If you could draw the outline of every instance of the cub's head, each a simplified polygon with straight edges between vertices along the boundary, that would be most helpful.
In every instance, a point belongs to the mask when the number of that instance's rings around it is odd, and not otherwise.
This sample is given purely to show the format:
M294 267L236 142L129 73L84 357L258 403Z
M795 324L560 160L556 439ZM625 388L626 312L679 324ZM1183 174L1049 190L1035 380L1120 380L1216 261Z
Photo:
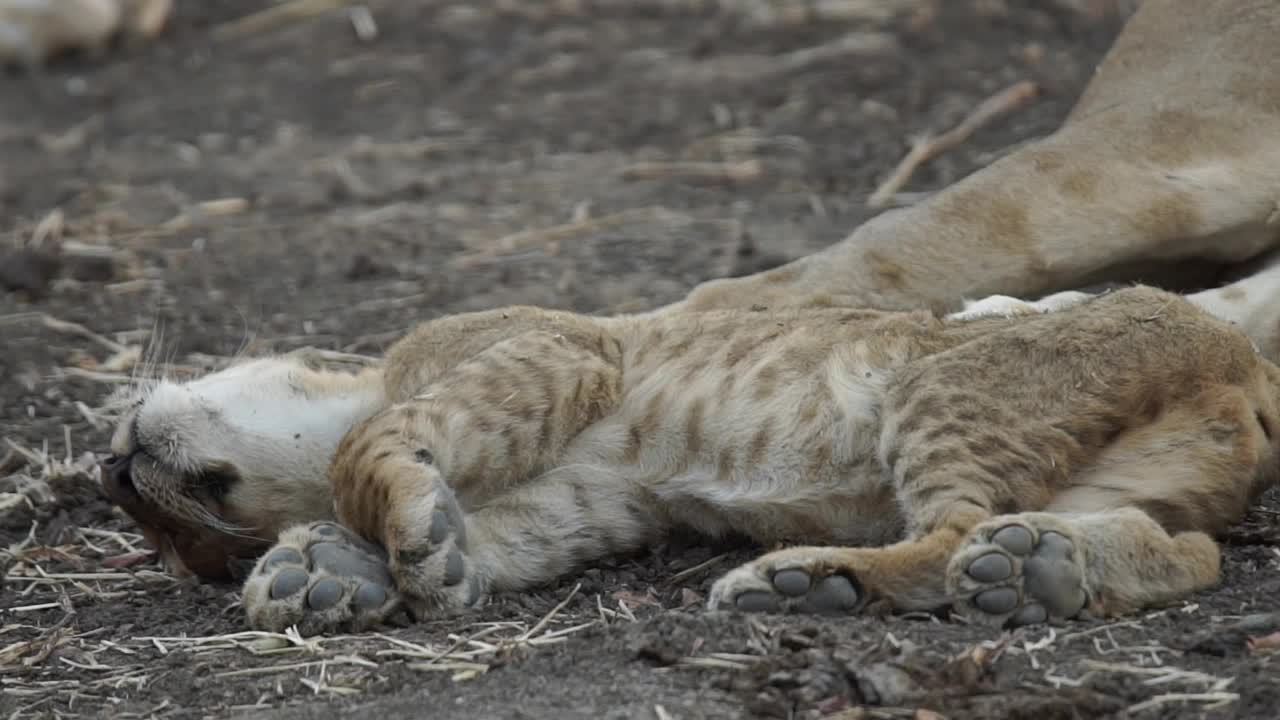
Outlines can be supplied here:
M346 431L379 408L383 397L381 369L367 359L309 350L247 361L183 384L164 380L139 389L120 419L111 443L111 456L101 464L104 492L138 522L149 542L158 549L167 568L174 573L217 579L235 576L239 566L273 543L280 531L293 524L332 517L332 496L325 472L333 452Z

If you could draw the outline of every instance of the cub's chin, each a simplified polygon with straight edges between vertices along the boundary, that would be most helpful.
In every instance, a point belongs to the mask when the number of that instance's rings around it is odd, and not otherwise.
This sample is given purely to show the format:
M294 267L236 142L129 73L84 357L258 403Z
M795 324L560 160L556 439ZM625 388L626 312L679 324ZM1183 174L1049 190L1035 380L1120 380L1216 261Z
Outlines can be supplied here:
M165 478L149 463L135 457L125 458L113 456L102 462L102 488L107 497L135 521L148 543L159 552L162 563L167 572L179 577L197 576L207 580L235 580L246 576L256 557L269 547L270 542L255 536L252 530L235 533L201 524L197 517L182 517L161 507L147 498L134 483L142 481L149 487L173 487L164 494L176 495L182 492L177 479ZM194 498L187 498L184 504L190 507L205 504ZM208 517L217 518L214 512L205 507Z
M240 538L229 538L221 532L208 530L187 530L172 532L162 531L138 521L142 533L149 544L158 549L163 567L170 574L180 578L196 577L202 580L216 582L239 581L247 577L257 557L270 546L264 541L251 542Z

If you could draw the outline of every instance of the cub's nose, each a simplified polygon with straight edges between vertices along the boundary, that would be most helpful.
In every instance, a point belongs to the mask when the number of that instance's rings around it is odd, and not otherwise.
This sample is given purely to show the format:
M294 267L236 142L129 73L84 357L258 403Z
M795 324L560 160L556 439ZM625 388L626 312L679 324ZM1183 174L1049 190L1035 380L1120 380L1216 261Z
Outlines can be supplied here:
M130 494L134 493L131 470L133 454L123 456L113 455L99 463L103 473L103 480L104 488L110 497L117 498L122 494Z

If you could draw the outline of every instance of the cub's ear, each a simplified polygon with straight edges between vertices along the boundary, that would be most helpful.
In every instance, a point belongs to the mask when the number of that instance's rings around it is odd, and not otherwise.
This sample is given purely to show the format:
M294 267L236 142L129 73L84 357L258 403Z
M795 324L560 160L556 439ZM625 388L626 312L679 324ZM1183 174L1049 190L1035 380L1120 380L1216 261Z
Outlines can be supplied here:
M320 371L353 373L365 368L381 366L381 359L368 356L325 350L312 347L304 347L289 352L285 356L299 360L311 370Z

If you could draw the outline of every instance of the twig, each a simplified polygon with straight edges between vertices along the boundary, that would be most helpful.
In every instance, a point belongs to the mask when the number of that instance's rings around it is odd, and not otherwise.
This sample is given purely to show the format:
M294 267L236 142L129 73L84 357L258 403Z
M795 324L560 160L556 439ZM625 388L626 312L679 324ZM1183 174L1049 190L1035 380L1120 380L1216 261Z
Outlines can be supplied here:
M1155 696L1145 701L1138 703L1127 708L1127 714L1133 714L1165 704L1177 702L1202 702L1211 703L1215 706L1239 700L1239 694L1228 692L1212 692L1208 693L1168 693Z
M742 183L755 181L764 177L764 166L759 160L751 159L737 162L642 162L626 166L619 173L622 180L648 180L679 181L695 183Z
M680 584L686 580L700 574L722 562L729 554L723 553L674 574L669 577L662 583L664 586L671 587Z
M908 181L919 166L965 141L976 131L993 120L1019 108L1032 99L1038 91L1037 85L1030 81L1021 81L986 99L956 127L940 135L926 135L913 141L911 149L890 175L867 200L867 206L873 208L884 208Z
M579 582L564 599L554 607L532 628L517 639L517 642L522 642L530 640L546 627L546 626L576 595L582 586Z
M61 373L67 376L91 380L99 382L117 384L127 384L133 382L133 378L131 376L118 373L106 373L72 367L64 367L59 369Z
M626 209L606 216L575 221L547 228L524 230L501 237L485 248L456 255L449 262L455 268L464 269L490 262L501 256L510 256L537 246L548 248L554 247L559 242L593 234L632 223L659 221L672 224L689 220L688 216L673 212L661 206Z
M43 312L35 312L31 313L21 313L0 317L0 325L23 322L30 320L38 320L46 327L57 332L78 335L101 345L113 353L119 354L127 352L129 348L90 330L84 326L77 323L62 320Z
M378 663L354 656L337 656L319 661L313 661L228 671L215 674L214 677L219 678L235 677L239 676L272 674L294 670L320 666L326 664L341 664L356 665L373 668L378 668Z
M223 41L245 38L252 35L271 31L295 22L322 14L348 4L351 0L292 0L225 23L215 28L213 34L214 40Z

